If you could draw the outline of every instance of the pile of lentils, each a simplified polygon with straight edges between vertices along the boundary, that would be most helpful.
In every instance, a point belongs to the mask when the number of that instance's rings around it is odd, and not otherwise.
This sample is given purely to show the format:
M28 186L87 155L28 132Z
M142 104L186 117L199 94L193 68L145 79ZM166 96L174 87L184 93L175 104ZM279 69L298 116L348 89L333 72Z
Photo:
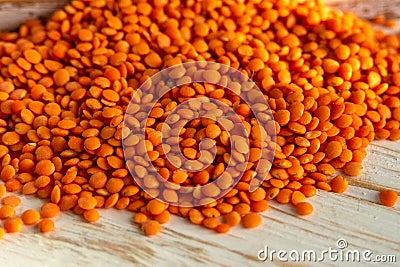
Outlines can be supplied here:
M41 232L53 231L53 219L61 211L71 210L89 222L96 222L99 218L98 208L111 208L134 211L133 219L147 235L157 234L173 214L187 218L191 222L222 233L239 224L252 229L262 222L258 213L268 210L268 201L273 199L281 203L290 203L300 216L313 213L313 207L307 200L321 190L343 193L349 182L342 176L334 176L338 168L350 177L360 175L368 144L375 139L400 140L400 41L399 36L385 34L352 14L331 10L318 1L274 0L119 0L101 0L85 1L73 0L64 9L54 12L49 21L30 20L21 25L17 32L0 33L0 179L0 196L4 195L0 215L5 231L11 233L21 231L23 225L36 225ZM223 171L229 159L227 132L205 118L189 125L181 131L180 146L186 156L198 157L198 143L205 137L214 139L217 146L217 158L207 169L196 173L180 171L165 160L159 138L160 130L165 118L176 106L190 98L204 96L220 100L236 110L247 130L252 148L250 159L245 172L239 183L222 198L200 207L182 207L166 204L152 197L136 185L126 166L123 148L124 115L131 98L140 85L161 69L191 61L210 61L228 65L250 77L262 91L274 115L276 132L276 153L270 170L258 190L249 193L249 186L260 152L254 137L259 129L249 106L238 97L215 85L202 83L183 86L164 97L157 106L157 111L146 126L148 155L163 177L177 185L204 185L216 179ZM21 193L47 200L39 211L29 209L15 215L22 200L16 195ZM380 192L382 204L394 206L398 196L392 189ZM0 237L5 233L0 226Z

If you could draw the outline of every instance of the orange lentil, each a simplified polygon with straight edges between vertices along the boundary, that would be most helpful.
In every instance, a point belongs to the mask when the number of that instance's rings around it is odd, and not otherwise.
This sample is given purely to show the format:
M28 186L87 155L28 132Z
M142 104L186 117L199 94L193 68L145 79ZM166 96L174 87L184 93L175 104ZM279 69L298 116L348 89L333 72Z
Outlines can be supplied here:
M215 230L219 233L226 233L230 231L230 226L227 224L221 223L223 224L218 224L215 228Z
M95 208L97 204L97 199L91 196L87 196L85 197L81 197L78 199L78 203L79 207L85 210L91 210Z
M196 209L191 209L188 214L188 217L190 221L194 224L196 224L200 225L204 219L204 217L200 211Z
M154 215L158 215L162 213L166 208L166 205L158 200L154 199L147 204L147 209L150 213Z
M50 232L54 230L54 224L53 220L52 220L48 218L45 218L41 220L37 225L40 231L40 232L47 233L45 232Z
M250 205L252 211L257 212L262 212L268 209L269 205L267 200L263 199L264 200L256 201L252 201Z
M250 206L248 204L244 203L240 203L238 204L234 207L234 211L238 212L240 215L244 215L250 212Z
M312 185L308 184L304 184L300 189L300 190L307 198L310 197L314 196L316 193L316 188Z
M105 208L109 208L114 207L117 202L119 198L119 194L118 193L114 193L107 197L106 202L105 200L104 206Z
M218 220L215 218L207 218L205 219L204 219L202 223L206 228L211 229L215 229L218 225Z
M294 191L291 196L291 202L293 205L297 205L298 203L305 202L306 200L306 196L300 191Z
M346 191L348 187L348 183L347 179L346 179L342 176L339 175L335 177L330 181L330 185L331 187L333 192L337 193L341 193L340 194Z
M335 158L341 155L342 151L342 145L337 141L333 141L329 142L325 150L325 153L328 158Z
M13 206L7 205L3 205L5 206L0 207L0 219L2 220L6 219L10 217L13 217L15 214L15 210Z
M283 188L285 189L281 189L276 197L276 200L280 203L281 203L285 204L290 202L291 196L293 191L289 189Z
M322 65L324 70L328 73L334 73L339 70L340 64L336 60L327 58L323 60Z
M154 215L154 219L160 223L160 224L164 224L168 222L170 218L170 212L168 210L164 210L163 212L155 216Z
M40 160L37 164L35 168L35 173L36 173L41 176L48 176L54 173L55 169L55 165L49 160Z
M206 132L205 132L207 137L214 139L218 137L221 133L221 131L220 127L214 124L209 124L206 128Z
M350 55L350 49L347 45L341 44L335 49L335 53L338 59L342 60L346 60Z
M40 219L40 214L36 210L30 209L25 211L24 211L21 216L21 218L23 222L25 225L29 225L36 224Z
M5 220L4 224L4 228L7 233L16 233L21 231L22 229L23 222L22 222L21 218L16 217L12 217Z
M65 69L60 69L56 71L53 76L54 81L57 86L62 86L66 84L70 79L70 75L68 71Z
M312 213L313 211L313 207L310 203L306 202L302 202L295 205L296 210L299 215L308 215Z
M243 227L248 228L254 228L260 225L262 220L260 216L256 213L247 213L242 219L242 223Z
M142 228L145 234L145 235L150 236L155 235L159 232L161 231L161 226L159 222L155 220L150 220L148 221L147 221L142 224Z
M13 192L18 191L21 187L21 182L19 180L15 179L11 179L7 181L5 185L8 192Z
M2 199L2 203L5 205L8 205L13 207L17 207L21 205L21 201L22 202L20 198L16 196L7 196Z
M75 195L65 195L60 198L60 202L58 204L60 208L60 210L64 211L72 209L76 204L78 201L78 197Z
M20 140L20 136L15 132L7 132L3 134L1 139L2 139L3 144L8 145L13 145L17 144Z
M235 226L239 224L241 220L241 217L239 213L235 211L232 211L224 216L225 222L231 227Z
M331 188L329 184L325 182L320 182L319 180L316 184L317 187L322 190L330 192L328 191L331 191Z
M90 223L98 221L100 217L99 212L95 209L89 209L91 210L85 210L83 213L83 215L84 219L88 222L92 222Z
M26 59L27 60L31 63L34 64L38 64L42 59L42 58L41 54L37 51L33 49L27 49L29 50L25 50L24 53L23 53Z
M275 198L278 194L280 190L278 189L280 188L273 187L275 188L271 188L267 189L266 194L267 192L267 200L270 200Z
M2 197L6 192L7 191L5 185L0 185L0 197Z
M40 216L43 218L51 218L55 217L59 214L60 210L60 207L57 205L53 203L44 203L46 204L42 205L40 212Z
M381 190L379 194L379 198L382 204L388 207L392 207L395 206L398 199L398 195L395 191L391 190Z
M326 175L333 175L335 173L335 169L334 168L331 164L327 163L323 163L318 165L318 170L322 173Z
M136 213L133 218L134 222L140 224L142 224L146 222L147 220L147 216L145 214L141 213Z
M361 163L357 162L349 162L344 166L343 171L346 175L352 176L356 176L361 174L362 170L362 168Z

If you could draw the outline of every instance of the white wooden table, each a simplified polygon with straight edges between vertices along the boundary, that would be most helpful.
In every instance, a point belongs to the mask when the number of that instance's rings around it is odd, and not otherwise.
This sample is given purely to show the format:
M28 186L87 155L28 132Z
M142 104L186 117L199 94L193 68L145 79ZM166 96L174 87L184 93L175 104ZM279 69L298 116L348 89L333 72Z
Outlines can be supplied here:
M263 222L262 226L253 230L246 230L238 226L228 234L222 235L191 224L183 219L174 216L159 235L151 238L145 237L132 220L132 213L127 211L101 210L102 219L96 224L87 224L79 217L69 213L62 213L56 220L56 231L48 234L38 234L35 228L24 227L22 233L4 236L0 243L0 266L209 266L213 265L230 266L293 266L293 261L285 262L277 260L261 262L257 258L257 252L268 246L268 250L284 250L288 252L292 250L314 250L318 254L330 247L337 250L337 239L345 239L348 247L343 250L372 250L374 256L379 254L397 256L397 263L386 263L381 266L400 266L400 203L393 208L387 208L378 204L377 191L382 188L391 188L400 191L400 142L379 141L372 144L368 149L368 156L363 163L364 173L359 177L350 179L351 185L344 195L339 195L320 191L311 201L316 211L309 217L298 217L291 206L270 202L270 209L262 214ZM370 0L356 1L330 0L331 5L353 11L366 18L385 13L390 16L400 17L400 0L392 1L386 0L381 2ZM0 3L0 18L12 21L37 14L39 10L46 13L57 4L48 5L48 0L44 9L37 8L44 4L37 3L27 7ZM365 266L365 262L331 262L328 257L323 263L301 262L297 266L323 265L330 266ZM24 197L23 208L39 208L41 201L32 197ZM18 8L20 16L5 19ZM11 24L1 24L7 27Z

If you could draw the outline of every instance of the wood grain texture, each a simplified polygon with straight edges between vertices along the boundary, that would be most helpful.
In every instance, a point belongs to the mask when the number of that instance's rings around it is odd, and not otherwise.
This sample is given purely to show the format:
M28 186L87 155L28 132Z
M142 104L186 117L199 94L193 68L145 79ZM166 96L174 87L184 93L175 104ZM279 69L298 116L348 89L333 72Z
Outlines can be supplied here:
M173 217L158 236L151 238L144 237L140 229L132 223L132 213L123 211L109 210L100 210L102 217L98 223L90 224L83 222L81 218L70 213L64 213L56 219L56 231L48 234L38 234L34 227L25 227L22 234L7 235L0 242L0 266L197 266L290 266L294 264L277 261L272 262L261 262L257 260L257 252L267 244L269 249L300 250L313 249L319 252L329 247L337 248L336 243L339 238L347 239L349 249L362 251L369 248L375 254L391 254L397 256L397 267L400 261L400 204L391 209L378 205L377 192L383 188L391 188L400 192L400 142L379 141L369 145L367 159L363 162L364 172L360 177L350 179L351 187L342 195L321 191L311 201L315 208L315 213L307 217L298 217L291 206L270 202L270 209L264 213L262 226L253 230L246 230L238 226L226 235L220 235L189 223L181 218ZM0 2L0 20L2 29L13 27L25 19L50 14L52 10L63 5L49 0L34 3L24 0L19 5ZM328 0L327 3L336 8L351 11L366 19L382 14L388 17L400 18L400 1L352 0ZM327 261L323 263L301 263L296 266L365 266L365 263L338 263ZM23 197L23 207L18 210L19 215L23 209L40 207L41 201L32 197ZM381 266L376 263L371 266ZM386 266L396 266L394 263Z
M20 0L8 1L0 0L0 31L11 30L17 29L20 24L26 20L29 19L45 18L50 16L54 10L62 8L65 4L69 2L68 0L59 0L55 1L49 0L38 0L40 1L32 0Z
M0 0L0 30L14 30L19 24L28 19L37 18L45 18L51 15L52 11L63 7L70 0ZM351 12L364 19L371 19L379 15L383 15L389 18L393 18L395 19L400 18L400 0L325 0L324 2L333 8Z
M345 11L349 11L357 15L358 17L366 19L372 19L378 15L383 15L388 18L392 18L396 19L400 17L400 9L398 8L400 5L400 0L382 0L378 1L374 0L325 0L325 3L334 8L339 9Z

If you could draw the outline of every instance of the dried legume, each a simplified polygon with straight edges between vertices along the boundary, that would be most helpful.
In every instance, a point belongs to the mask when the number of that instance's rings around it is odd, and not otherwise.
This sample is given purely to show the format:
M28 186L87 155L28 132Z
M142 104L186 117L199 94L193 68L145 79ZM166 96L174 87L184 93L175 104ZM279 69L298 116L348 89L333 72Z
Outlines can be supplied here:
M396 203L398 199L398 196L396 192L392 190L383 190L379 193L379 197L382 204L389 207L393 207Z

